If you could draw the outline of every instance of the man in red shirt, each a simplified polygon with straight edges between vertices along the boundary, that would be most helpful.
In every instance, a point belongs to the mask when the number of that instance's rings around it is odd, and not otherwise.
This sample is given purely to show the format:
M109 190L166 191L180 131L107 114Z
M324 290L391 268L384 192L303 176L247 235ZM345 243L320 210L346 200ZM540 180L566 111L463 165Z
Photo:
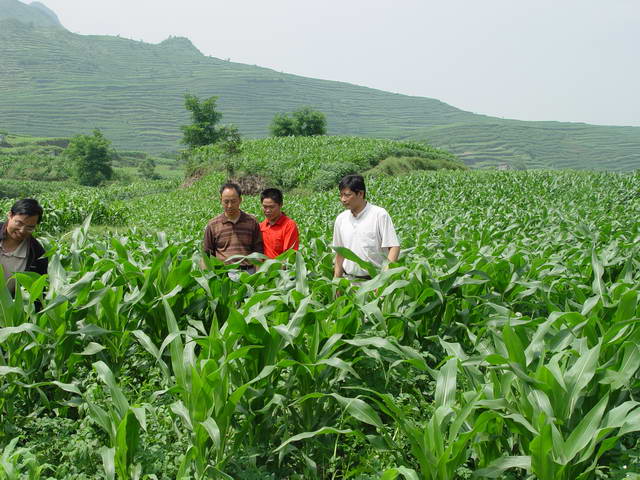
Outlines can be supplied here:
M270 188L265 190L261 194L261 203L265 216L265 220L260 223L260 227L264 248L264 254L270 258L274 258L290 248L298 251L299 245L299 236L296 222L291 219L282 212L283 198L283 193L278 189Z

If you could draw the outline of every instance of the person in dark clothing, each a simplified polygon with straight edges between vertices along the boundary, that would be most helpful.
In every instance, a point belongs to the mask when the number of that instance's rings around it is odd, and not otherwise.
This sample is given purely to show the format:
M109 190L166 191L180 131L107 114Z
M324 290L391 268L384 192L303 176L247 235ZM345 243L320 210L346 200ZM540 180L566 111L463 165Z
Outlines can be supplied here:
M43 256L45 252L42 246L32 235L42 218L43 209L35 199L23 199L15 203L11 208L7 216L7 221L0 224L0 264L3 268L5 281L7 281L7 286L12 293L15 291L15 279L9 279L15 272L34 272L42 275L47 273L48 267L48 259Z

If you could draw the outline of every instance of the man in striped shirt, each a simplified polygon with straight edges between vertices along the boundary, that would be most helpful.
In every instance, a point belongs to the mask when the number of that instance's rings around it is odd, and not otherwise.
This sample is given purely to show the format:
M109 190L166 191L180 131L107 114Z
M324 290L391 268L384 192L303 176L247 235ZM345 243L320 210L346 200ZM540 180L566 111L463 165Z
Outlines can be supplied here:
M204 252L208 255L213 255L226 263L237 263L239 260L229 260L230 257L238 255L246 256L254 252L264 253L261 233L259 225L254 217L240 210L242 199L242 193L239 185L232 183L225 183L220 190L220 196L223 213L210 220L205 229L203 245ZM239 262L239 268L253 273L256 269L247 260Z

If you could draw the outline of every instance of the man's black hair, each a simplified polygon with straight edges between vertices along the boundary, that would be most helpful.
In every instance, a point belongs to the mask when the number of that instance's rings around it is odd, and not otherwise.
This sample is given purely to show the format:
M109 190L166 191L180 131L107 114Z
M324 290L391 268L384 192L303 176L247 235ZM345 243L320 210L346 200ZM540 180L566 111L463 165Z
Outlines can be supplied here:
M25 198L14 203L10 210L11 215L15 215L38 216L38 223L40 223L43 213L43 209L40 205L37 200L29 198Z
M242 194L241 188L238 184L230 182L221 186L220 191L221 196L223 192L223 191L227 189L234 189L238 194L241 198Z
M279 205L283 205L283 196L282 191L276 188L267 188L261 192L261 203L266 197L272 200Z
M362 175L351 174L353 175L348 175L342 178L339 184L339 192L346 188L350 189L353 193L363 192L366 198L366 189L364 179Z

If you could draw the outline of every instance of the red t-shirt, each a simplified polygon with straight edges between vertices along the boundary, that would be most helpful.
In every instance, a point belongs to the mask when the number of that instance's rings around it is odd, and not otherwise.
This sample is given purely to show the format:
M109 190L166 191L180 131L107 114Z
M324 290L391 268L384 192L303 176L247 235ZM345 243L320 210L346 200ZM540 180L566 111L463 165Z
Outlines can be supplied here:
M296 222L291 219L283 213L272 226L267 219L259 223L262 236L264 250L264 254L270 258L275 258L286 250L292 248L298 251L299 245L299 236Z

